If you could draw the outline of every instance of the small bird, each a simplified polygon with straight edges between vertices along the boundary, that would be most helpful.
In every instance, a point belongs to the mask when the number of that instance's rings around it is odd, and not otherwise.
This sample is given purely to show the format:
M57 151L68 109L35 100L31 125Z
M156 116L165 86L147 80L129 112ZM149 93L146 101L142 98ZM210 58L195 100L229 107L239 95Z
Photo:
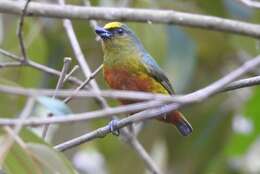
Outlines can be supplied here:
M95 29L96 34L100 36L102 44L102 49L104 53L104 67L103 71L104 77L109 86L113 89L120 90L128 90L148 92L154 93L158 93L170 95L174 95L174 91L168 79L151 55L145 50L142 44L133 31L126 25L122 23L118 22L110 22L103 27L97 26ZM192 127L180 111L174 111L169 113L164 117L158 119L165 122L174 124L181 134L184 136L190 135L192 132ZM134 103L134 101L120 100L122 104L127 104Z

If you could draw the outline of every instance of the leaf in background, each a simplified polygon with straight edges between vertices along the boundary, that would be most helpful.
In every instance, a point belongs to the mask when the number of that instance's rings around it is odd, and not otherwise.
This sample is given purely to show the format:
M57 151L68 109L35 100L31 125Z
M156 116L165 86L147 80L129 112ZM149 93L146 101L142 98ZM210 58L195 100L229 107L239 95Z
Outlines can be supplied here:
M8 174L39 174L39 167L37 163L33 160L26 150L21 148L19 145L15 144L14 144L8 153L6 158L4 162L4 171Z
M43 97L39 97L35 100L41 105L37 105L36 107L35 110L37 110L40 108L36 108L39 107L43 107L46 113L50 113L50 112L54 114L55 115L64 115L71 114L72 112L68 106L63 101L56 99L55 99L51 97L41 96Z
M191 80L192 76L193 75L196 63L196 46L192 39L180 28L175 26L168 26L167 31L168 39L167 58L164 63L166 71L168 72L167 74L169 78L173 83L174 88L178 91L182 91L186 89L187 89L188 84Z
M56 151L51 147L41 138L36 135L30 130L25 128L20 132L20 136L26 144L26 149L24 149L17 144L14 144L8 154L4 163L4 169L7 174L43 174L41 173L52 174L56 173L65 174L75 174L76 172L72 166L62 153Z
M34 159L35 159L40 163L44 173L55 174L53 173L62 174L75 174L77 173L73 168L71 165L63 155L62 153L56 151L50 147L41 144L29 143L28 145L27 143L28 150L34 155L32 155Z

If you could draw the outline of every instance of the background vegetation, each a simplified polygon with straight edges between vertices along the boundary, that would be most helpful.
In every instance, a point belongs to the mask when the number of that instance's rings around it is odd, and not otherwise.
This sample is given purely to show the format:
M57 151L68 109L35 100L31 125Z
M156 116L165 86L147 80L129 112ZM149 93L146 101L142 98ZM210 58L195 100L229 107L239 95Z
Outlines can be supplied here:
M195 132L189 137L183 137L170 125L154 121L146 122L138 138L164 173L197 174L241 174L245 173L254 174L260 173L260 153L259 149L260 141L260 121L259 117L260 87L253 87L230 92L216 96L202 103L186 107L183 111L192 124ZM182 27L173 25L138 23L129 22L128 25L133 29L144 44L146 48L156 59L170 79L178 94L184 94L203 87L220 78L249 58L256 56L259 52L259 41L248 37L198 29ZM98 139L71 149L65 152L65 156L57 155L64 169L68 173L69 169L76 168L78 172L83 174L96 173L102 174L137 173L143 173L147 172L142 161L131 148L114 136L109 135L102 139ZM75 66L77 62L73 59L74 55L61 21L57 19L34 17L25 19L24 30L24 37L28 56L37 62L56 69L62 69L63 57L71 57ZM155 1L141 0L134 0L129 3L129 7L140 8L173 9L180 11L196 13L222 17L257 23L260 18L259 11L247 7L235 0L216 0L212 1L194 0L183 1L179 0L172 1L168 0ZM41 135L41 129L37 128L23 129L21 136L24 141L31 143L30 148L36 154L33 159L44 160L42 153L46 154L47 167L46 171L51 173L53 163L57 164L53 150L50 146L38 147L42 144L48 143L52 145L58 144L72 138L109 123L107 119L101 119L96 121L69 124L58 126L51 126L47 136L49 141L45 142L35 134ZM18 67L16 68L0 68L0 84L34 88L56 88L57 78L29 67ZM73 25L77 36L92 71L96 69L102 62L102 52L100 44L96 41L96 37L87 20L73 20ZM18 16L3 14L0 17L0 47L15 53L20 54L18 39L16 35ZM6 173L26 173L35 170L32 159L16 144L9 153L4 164ZM26 101L24 97L17 96L0 93L0 117L16 117L22 110ZM74 99L69 104L71 111L77 113L94 110L100 107L91 99ZM109 0L92 1L92 5L116 7L122 5L123 1ZM41 107L35 106L35 115L44 116L48 110L48 102L40 103ZM107 87L100 72L96 79L103 89ZM82 80L84 78L80 70L73 74ZM7 57L0 55L0 63L9 61ZM83 2L70 0L66 3L81 4ZM116 101L109 101L111 106L119 105ZM64 88L74 88L71 84L67 83ZM260 73L257 69L248 75ZM101 26L106 21L98 21ZM65 157L68 159L64 165ZM41 106L47 103L47 107ZM4 140L4 133L1 140Z

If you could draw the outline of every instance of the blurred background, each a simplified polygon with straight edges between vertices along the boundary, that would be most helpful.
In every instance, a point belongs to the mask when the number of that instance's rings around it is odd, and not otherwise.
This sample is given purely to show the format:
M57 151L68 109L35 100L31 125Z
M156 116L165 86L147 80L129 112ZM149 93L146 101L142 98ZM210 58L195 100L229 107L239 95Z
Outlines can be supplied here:
M155 121L146 122L138 138L164 173L175 174L260 174L260 108L260 87L253 87L221 94L213 97L202 103L186 107L182 110L193 126L194 132L190 137L183 137L170 125ZM258 40L242 36L191 28L168 25L129 22L128 25L133 29L144 44L146 48L157 61L170 79L175 89L177 94L184 94L206 86L220 78L260 52ZM113 174L148 173L145 168L143 162L130 147L114 136L110 135L104 138L95 140L64 152L81 174ZM40 18L25 18L24 35L29 57L36 62L61 70L64 57L72 57L74 66L76 62L70 44L60 19ZM109 6L114 7L127 5L134 8L171 9L181 11L222 17L257 23L260 18L259 11L251 9L234 0L216 0L212 1L196 0L163 0L159 1L151 0L131 0L127 1L107 0L93 0L91 5L100 6ZM0 83L10 85L34 88L56 88L57 78L28 67L19 68L12 68L0 69ZM95 34L89 25L89 21L79 20L74 20L73 24L75 31L90 67L94 71L102 62L102 55L101 45L96 40ZM57 144L87 132L104 125L108 122L107 118L95 121L70 124L57 127L51 126L48 136L49 143ZM0 14L0 47L15 53L20 54L16 33L18 16ZM0 111L1 117L16 117L21 111L25 102L25 98L11 95L0 94ZM92 99L75 99L68 104L73 113L86 112L100 108ZM96 79L103 89L108 89L100 72ZM71 0L66 3L82 5L82 0ZM81 79L85 79L80 70L73 74ZM44 115L44 109L35 109L36 115ZM260 74L260 70L256 69L247 76ZM7 62L8 58L0 55L0 62ZM110 101L110 106L118 106L117 101ZM68 83L64 88L76 88ZM102 25L107 21L98 21L98 25Z

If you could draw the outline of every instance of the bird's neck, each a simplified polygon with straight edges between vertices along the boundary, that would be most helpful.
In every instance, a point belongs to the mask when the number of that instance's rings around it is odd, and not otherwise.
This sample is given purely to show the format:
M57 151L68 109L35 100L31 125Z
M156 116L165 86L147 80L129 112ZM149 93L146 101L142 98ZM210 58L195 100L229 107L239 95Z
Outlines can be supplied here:
M107 45L103 46L104 54L104 64L105 66L114 67L120 67L130 69L136 69L140 68L141 64L141 58L142 56L140 50L136 47L132 45L126 45L118 46L120 45L114 46L111 44L112 45Z

